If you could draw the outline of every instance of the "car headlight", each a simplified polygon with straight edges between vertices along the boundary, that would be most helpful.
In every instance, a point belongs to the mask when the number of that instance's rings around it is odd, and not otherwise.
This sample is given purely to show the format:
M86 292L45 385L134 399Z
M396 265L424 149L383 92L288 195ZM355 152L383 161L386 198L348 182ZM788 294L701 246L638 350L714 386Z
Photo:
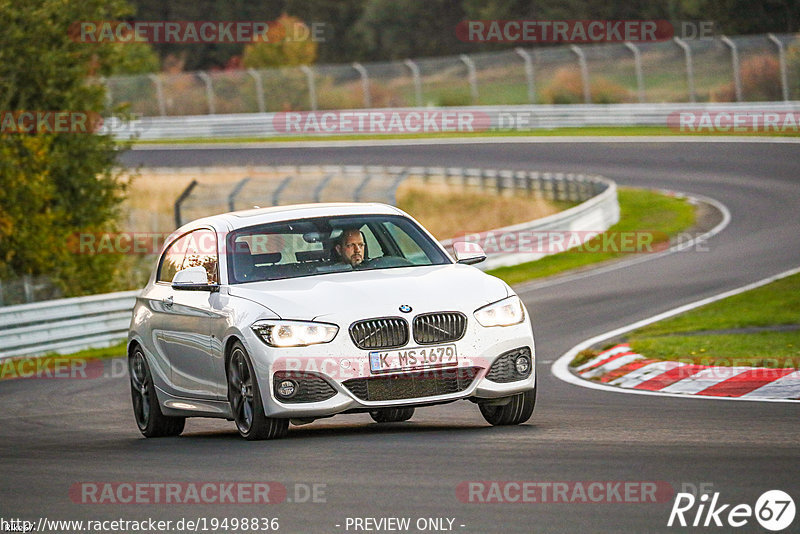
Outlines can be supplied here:
M295 347L332 342L338 331L338 326L326 323L276 320L264 320L253 323L252 328L257 335L267 344L274 347Z
M479 324L485 327L502 326L509 326L521 323L525 317L524 309L520 300L517 296L513 296L475 310L474 315Z

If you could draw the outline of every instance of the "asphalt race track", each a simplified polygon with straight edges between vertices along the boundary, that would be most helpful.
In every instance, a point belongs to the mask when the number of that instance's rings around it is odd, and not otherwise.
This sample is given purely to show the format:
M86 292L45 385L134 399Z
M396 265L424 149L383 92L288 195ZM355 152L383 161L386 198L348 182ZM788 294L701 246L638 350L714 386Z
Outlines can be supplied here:
M0 516L30 519L154 519L258 517L280 518L280 532L366 532L347 525L347 518L408 517L415 533L418 518L451 518L454 531L468 533L499 532L665 532L693 530L666 526L674 496L657 503L463 503L455 492L463 481L667 481L677 493L685 485L706 485L719 494L719 503L753 505L765 490L783 489L800 505L798 404L664 398L591 390L561 382L550 373L551 363L577 342L645 317L800 266L800 144L732 143L685 143L665 142L532 143L314 148L265 148L197 150L138 149L123 156L127 165L174 166L273 164L372 164L458 166L600 173L624 185L670 189L712 197L729 208L732 222L702 250L692 249L561 283L536 284L520 290L532 316L537 339L538 405L528 425L494 429L485 424L476 406L466 402L418 410L411 422L378 426L366 414L341 416L290 429L289 437L281 441L249 443L239 439L232 422L192 419L181 438L146 440L138 432L133 418L127 376L88 380L19 380L0 383ZM69 488L79 482L182 482L187 481L277 481L287 486L291 501L304 500L306 485L325 484L322 502L288 502L266 505L74 504ZM754 517L739 532L765 532ZM698 531L725 532L732 529L711 526ZM785 532L800 532L800 517Z

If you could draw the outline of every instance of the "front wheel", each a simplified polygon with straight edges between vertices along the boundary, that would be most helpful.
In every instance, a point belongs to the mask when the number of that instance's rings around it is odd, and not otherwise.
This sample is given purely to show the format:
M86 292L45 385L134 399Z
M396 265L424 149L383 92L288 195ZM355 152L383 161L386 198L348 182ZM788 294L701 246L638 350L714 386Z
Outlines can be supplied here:
M523 423L529 420L534 410L536 398L536 387L534 389L512 396L507 404L501 405L494 405L486 403L479 404L480 411L486 421L492 425L496 426L503 425L515 425Z
M407 421L413 416L415 409L412 407L408 408L386 408L375 410L369 412L372 419L377 423L400 422Z
M265 414L257 379L250 359L241 343L236 342L233 347L227 368L228 388L228 398L237 428L242 437L248 440L278 439L285 436L288 431L289 419L268 418Z
M145 437L156 437L177 436L181 434L185 425L185 417L172 417L163 415L156 394L151 372L141 348L137 346L129 358L129 369L133 409L138 428Z

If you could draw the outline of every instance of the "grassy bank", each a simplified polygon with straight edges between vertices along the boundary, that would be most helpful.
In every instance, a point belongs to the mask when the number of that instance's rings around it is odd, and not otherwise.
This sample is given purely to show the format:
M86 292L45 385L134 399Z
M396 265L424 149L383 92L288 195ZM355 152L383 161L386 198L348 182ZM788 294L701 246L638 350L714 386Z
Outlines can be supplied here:
M475 232L479 232L526 222L557 213L574 205L566 202L551 201L540 197L516 196L503 196L485 192L440 185L402 184L397 192L397 206L414 217L439 240L443 240Z
M98 377L105 369L101 367L92 366L91 362L121 357L125 355L126 342L123 341L109 347L89 349L66 355L51 354L42 356L8 358L0 361L0 380L55 378L89 378Z
M800 273L774 282L765 286L718 301L685 313L630 332L622 341L629 342L633 351L648 358L680 361L684 363L717 366L745 366L779 368L800 368ZM597 355L600 350L587 350L578 355L571 365L575 366Z
M673 197L647 190L620 188L618 194L620 209L620 221L609 229L606 234L619 236L635 232L651 237L649 250L654 251L663 248L671 237L690 228L695 222L694 207L685 199ZM489 273L502 279L511 285L564 272L569 270L586 267L602 262L629 256L631 252L623 252L604 245L604 236L599 236L583 245L570 250L518 265L493 269ZM648 253L647 248L637 253Z
M753 290L733 296L672 318L653 324L630 333L627 338L635 351L652 358L671 359L705 365L785 367L800 368L800 275L794 275Z

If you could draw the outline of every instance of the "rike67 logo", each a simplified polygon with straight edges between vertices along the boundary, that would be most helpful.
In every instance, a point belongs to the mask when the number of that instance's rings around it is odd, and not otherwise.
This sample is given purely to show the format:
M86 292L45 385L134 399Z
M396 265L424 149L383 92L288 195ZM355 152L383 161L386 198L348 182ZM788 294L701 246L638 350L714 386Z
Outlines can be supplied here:
M770 490L762 494L757 500L754 506L742 503L735 505L721 502L719 492L715 492L711 495L704 493L698 497L691 493L677 493L667 524L670 527L674 526L683 527L728 527L737 528L750 524L753 518L765 529L776 532L784 530L793 523L796 511L795 504L791 496L780 490Z

